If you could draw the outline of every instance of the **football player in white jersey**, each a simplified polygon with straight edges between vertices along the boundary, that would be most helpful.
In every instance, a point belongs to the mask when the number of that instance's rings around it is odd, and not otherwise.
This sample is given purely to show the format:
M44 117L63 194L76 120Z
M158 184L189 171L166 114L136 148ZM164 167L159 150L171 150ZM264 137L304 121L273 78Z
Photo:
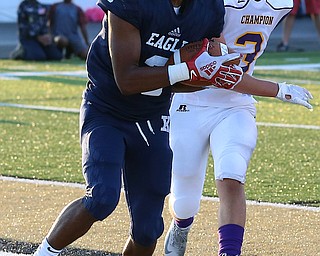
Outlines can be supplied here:
M174 94L170 112L171 120L170 141L173 152L173 175L169 202L172 215L174 216L165 240L165 256L180 256L185 254L188 233L192 225L194 217L199 211L207 164L210 148L214 161L214 168L215 180L219 198L218 224L219 244L219 256L237 256L241 254L246 218L246 201L244 187L246 172L249 162L256 145L257 136L255 99L251 95L238 93L233 91L215 88L191 93ZM289 13L293 6L293 0L224 0L226 13L223 33L227 46L243 55L240 65L245 73L252 74L256 60L265 50L270 34L281 20Z

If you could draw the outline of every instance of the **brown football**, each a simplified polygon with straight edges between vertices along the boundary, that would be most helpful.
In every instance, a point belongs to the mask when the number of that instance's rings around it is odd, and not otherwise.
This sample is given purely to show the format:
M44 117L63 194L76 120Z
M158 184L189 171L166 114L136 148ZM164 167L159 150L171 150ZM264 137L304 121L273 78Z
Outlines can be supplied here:
M187 44L177 51L176 55L174 54L170 57L167 63L167 65L177 64L191 59L198 53L202 46L202 41L198 41L191 43ZM228 48L224 43L217 41L219 40L210 39L209 42L208 51L210 55L215 56L220 56L224 55L228 53L232 53L233 51ZM204 81L185 81L180 83L190 85L204 85L202 86L210 85L211 83ZM238 66L240 62L240 58L238 58L233 60L225 62L224 65L228 66L233 64Z

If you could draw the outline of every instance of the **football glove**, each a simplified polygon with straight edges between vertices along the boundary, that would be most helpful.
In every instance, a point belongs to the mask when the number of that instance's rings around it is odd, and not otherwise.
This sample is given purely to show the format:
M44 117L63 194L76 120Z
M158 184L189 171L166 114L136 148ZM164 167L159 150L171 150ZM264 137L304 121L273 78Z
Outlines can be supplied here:
M223 63L236 59L241 57L241 54L237 53L226 54L221 56L211 56L208 52L209 40L204 38L201 50L197 54L196 56L186 63L190 73L190 81L209 81L213 84L222 87L232 88L242 79L243 72L233 66L224 66Z
M242 80L243 72L242 68L238 66L234 65L227 66L221 65L218 72L215 76L214 81L211 80L213 84L212 85L207 87L214 87L228 89L232 89Z
M300 105L304 106L309 109L313 108L311 104L310 105L309 100L313 99L313 97L311 93L306 89L297 85L287 84L284 82L280 83L278 83L279 89L278 94L277 92L276 98L282 101Z

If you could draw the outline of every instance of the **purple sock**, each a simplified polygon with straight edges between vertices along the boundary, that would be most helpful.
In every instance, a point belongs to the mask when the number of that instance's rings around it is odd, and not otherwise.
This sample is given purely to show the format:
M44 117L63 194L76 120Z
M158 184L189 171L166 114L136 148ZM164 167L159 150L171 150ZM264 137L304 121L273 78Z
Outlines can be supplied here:
M231 256L234 255L240 255L243 240L244 232L244 228L238 225L234 224L228 224L223 226L222 226L218 229L219 237L219 255L223 253L226 253Z
M193 223L194 217L190 217L190 218L182 220L175 220L176 223L178 227L183 228L185 228L189 226Z

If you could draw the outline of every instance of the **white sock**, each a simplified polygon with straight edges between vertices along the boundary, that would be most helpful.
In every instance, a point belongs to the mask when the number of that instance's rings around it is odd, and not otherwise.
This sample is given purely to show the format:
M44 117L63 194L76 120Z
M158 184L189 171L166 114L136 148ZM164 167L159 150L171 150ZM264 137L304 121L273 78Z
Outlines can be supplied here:
M35 256L58 256L59 254L62 250L60 250L54 249L48 242L46 237L39 246L36 251L34 255Z

